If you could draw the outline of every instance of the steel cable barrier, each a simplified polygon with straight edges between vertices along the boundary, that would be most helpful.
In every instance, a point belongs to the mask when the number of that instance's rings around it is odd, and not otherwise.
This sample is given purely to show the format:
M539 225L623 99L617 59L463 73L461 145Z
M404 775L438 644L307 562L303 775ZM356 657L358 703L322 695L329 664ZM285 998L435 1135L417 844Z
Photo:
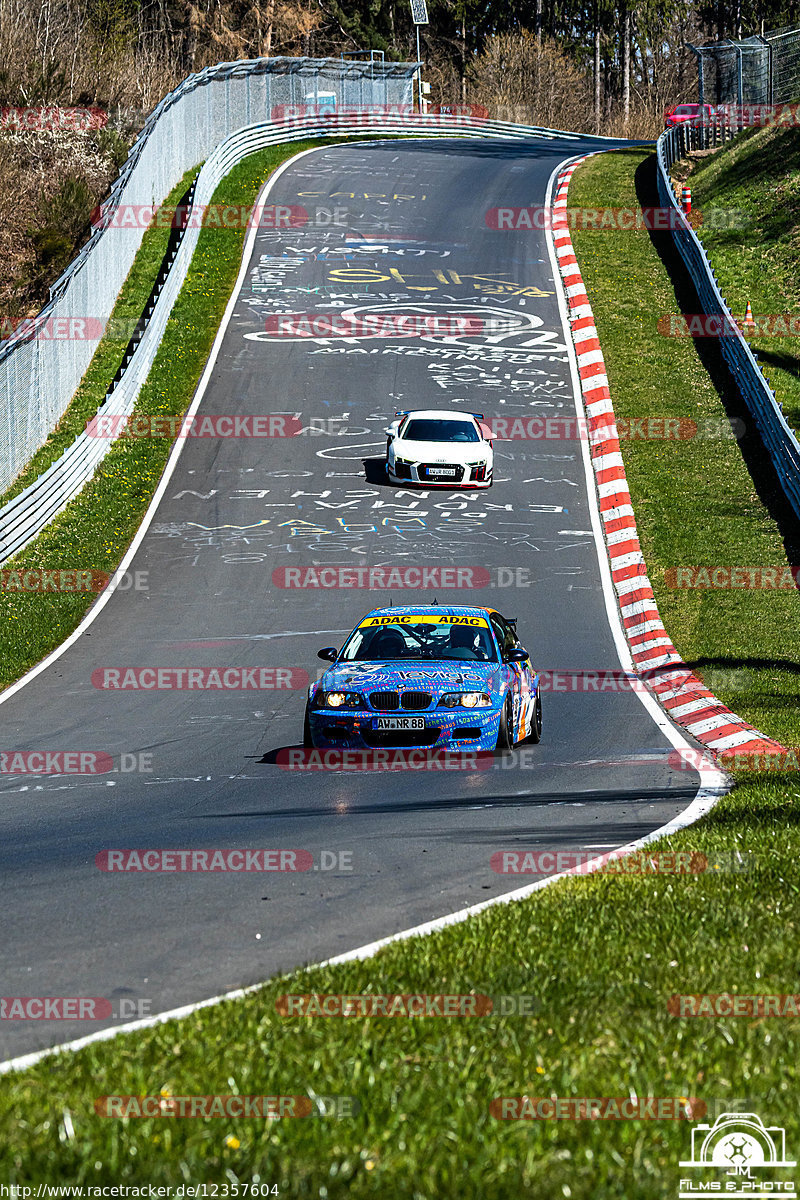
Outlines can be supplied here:
M679 207L669 176L670 166L686 152L686 132L678 125L665 131L657 140L657 173L660 204L664 208L672 208L679 214L671 222L672 236L697 292L702 312L709 316L720 317L720 349L732 375L738 391L754 421L759 434L772 462L781 485L796 515L800 518L800 444L784 418L781 408L761 371L754 353L739 329L719 289L712 266L700 241Z
M368 134L435 137L472 136L525 140L533 138L579 140L579 135L533 126L525 126L465 116L379 115L366 109L363 113L333 114L251 125L230 135L211 152L197 178L186 226L173 262L139 340L122 375L98 410L100 416L119 418L131 414L154 361L170 314L186 277L200 235L203 213L223 177L244 157L265 147L313 138L343 138ZM92 476L114 440L84 431L44 473L0 510L0 562L4 562L30 542L62 510ZM106 423L120 432L121 421ZM15 361L11 354L0 367Z

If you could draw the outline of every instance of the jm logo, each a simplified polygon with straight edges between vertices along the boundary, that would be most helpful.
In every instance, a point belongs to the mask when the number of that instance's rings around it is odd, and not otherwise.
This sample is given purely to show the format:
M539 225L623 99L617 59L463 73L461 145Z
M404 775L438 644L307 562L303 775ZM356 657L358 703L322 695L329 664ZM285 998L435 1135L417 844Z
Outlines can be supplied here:
M723 1112L713 1125L700 1124L692 1128L692 1158L680 1162L680 1167L723 1170L726 1176L739 1180L749 1180L753 1178L752 1172L797 1166L796 1161L786 1159L784 1128L778 1127L766 1127L758 1114ZM735 1181L724 1186L726 1195L743 1196L749 1194L754 1186L772 1191L794 1193L794 1183L776 1181L769 1183L743 1184L745 1190L740 1191ZM682 1178L680 1197L690 1197L706 1191L715 1185Z

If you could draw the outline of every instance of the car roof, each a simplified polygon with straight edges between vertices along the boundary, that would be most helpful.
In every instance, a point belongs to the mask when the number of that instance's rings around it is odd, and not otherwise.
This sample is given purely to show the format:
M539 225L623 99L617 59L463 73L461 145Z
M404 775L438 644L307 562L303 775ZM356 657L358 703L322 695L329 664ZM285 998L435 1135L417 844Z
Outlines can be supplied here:
M417 418L437 418L460 419L466 421L475 421L473 413L457 410L429 409L427 410L404 410L402 415Z
M486 617L498 611L488 607L455 605L419 604L418 605L385 607L372 610L364 615L363 620L375 616L426 615L457 616L468 616L473 615Z

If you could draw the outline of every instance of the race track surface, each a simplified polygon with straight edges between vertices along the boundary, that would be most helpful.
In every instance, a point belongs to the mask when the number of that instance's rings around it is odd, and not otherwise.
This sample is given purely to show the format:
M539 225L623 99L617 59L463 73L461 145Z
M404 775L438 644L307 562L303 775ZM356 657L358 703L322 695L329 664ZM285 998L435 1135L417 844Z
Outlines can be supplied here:
M268 200L307 208L312 221L301 229L261 230L200 411L204 414L300 414L304 435L279 438L189 438L133 565L147 589L118 591L76 644L0 709L5 749L105 750L119 763L151 766L92 777L0 778L0 886L4 996L107 997L116 1007L109 1021L0 1021L0 1059L61 1042L140 1013L171 1009L352 948L533 882L491 870L490 857L503 849L608 849L656 829L685 808L697 791L697 776L669 765L670 746L635 693L565 689L545 693L543 743L481 771L289 772L276 763L278 751L301 742L305 690L108 690L94 686L108 667L275 667L316 675L318 647L338 644L367 609L388 603L430 602L431 592L282 588L271 582L275 569L326 564L484 568L493 586L434 592L439 602L488 604L517 619L520 634L540 671L619 670L605 606L580 447L576 441L495 441L495 485L487 492L397 490L380 473L386 427L396 408L452 406L507 418L575 414L569 365L544 232L491 230L484 217L492 207L542 205L554 167L592 145L579 141L519 143L456 140L381 142L327 147L298 159L279 177ZM378 311L477 315L483 332L455 338L279 338L266 333L267 318L283 313L335 314L354 307L361 314ZM314 855L315 870L275 873L112 873L98 869L96 855L112 848L218 848L298 848Z

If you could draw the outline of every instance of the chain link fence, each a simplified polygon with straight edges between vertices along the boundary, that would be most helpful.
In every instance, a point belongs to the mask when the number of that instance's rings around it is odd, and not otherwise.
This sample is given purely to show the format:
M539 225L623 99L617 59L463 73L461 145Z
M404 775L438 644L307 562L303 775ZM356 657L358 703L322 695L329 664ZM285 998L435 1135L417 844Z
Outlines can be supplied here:
M698 62L699 102L715 105L730 104L734 105L779 104L800 99L800 26L776 30L742 40L727 39L708 45L699 47L689 44L688 48L696 55Z
M214 148L235 132L259 121L284 120L304 111L332 111L347 107L410 106L416 63L297 58L272 58L220 64L191 76L164 98L149 117L103 207L105 228L97 228L79 255L50 289L50 301L40 314L12 337L0 342L0 492L5 491L52 432L70 402L97 347L98 336L81 336L81 329L104 330L146 230L140 225L108 228L121 205L145 207L160 204L187 170L209 157Z

